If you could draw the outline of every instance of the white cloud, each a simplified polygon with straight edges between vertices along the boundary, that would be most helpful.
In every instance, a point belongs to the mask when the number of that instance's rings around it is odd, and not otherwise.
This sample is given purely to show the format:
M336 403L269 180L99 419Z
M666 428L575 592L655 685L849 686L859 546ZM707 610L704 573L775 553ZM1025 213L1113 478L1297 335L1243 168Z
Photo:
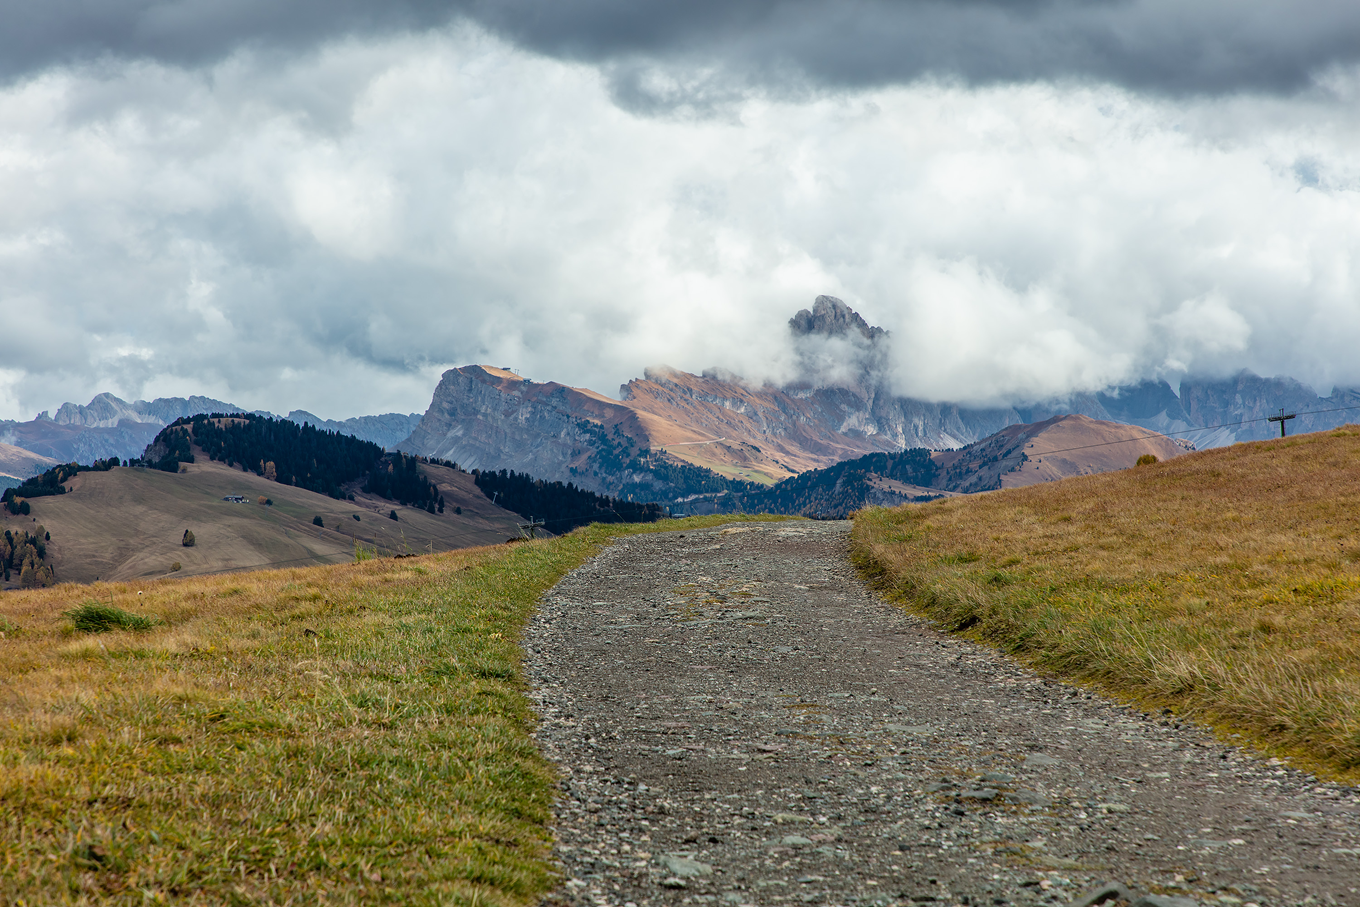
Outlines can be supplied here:
M1360 156L1352 74L1334 71L1328 84L1297 100L1154 101L1117 88L1042 83L978 89L931 83L790 101L754 97L726 103L723 117L642 117L618 108L600 71L532 56L468 28L418 37L339 41L284 66L240 52L204 74L148 64L54 71L0 91L0 294L10 334L49 340L7 345L0 417L18 418L108 389L125 396L198 392L277 412L301 407L334 418L389 409L423 410L440 368L479 360L609 392L650 364L727 367L757 379L789 374L784 322L820 292L837 295L895 334L899 389L915 395L976 402L1057 393L1183 370L1285 372L1316 385L1360 383L1360 276Z

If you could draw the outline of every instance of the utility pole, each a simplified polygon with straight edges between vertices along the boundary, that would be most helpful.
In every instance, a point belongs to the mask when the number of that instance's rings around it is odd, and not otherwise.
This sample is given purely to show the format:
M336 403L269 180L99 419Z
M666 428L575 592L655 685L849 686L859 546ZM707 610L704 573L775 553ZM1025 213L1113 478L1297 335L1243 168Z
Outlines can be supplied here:
M1296 418L1297 413L1292 413L1286 414L1282 407L1278 416L1271 416L1267 418L1269 422L1280 422L1281 439L1286 437L1286 430L1285 421Z
M536 530L544 526L544 520L535 520L531 515L528 523L520 524L516 524L522 533L527 532L530 539L536 539Z

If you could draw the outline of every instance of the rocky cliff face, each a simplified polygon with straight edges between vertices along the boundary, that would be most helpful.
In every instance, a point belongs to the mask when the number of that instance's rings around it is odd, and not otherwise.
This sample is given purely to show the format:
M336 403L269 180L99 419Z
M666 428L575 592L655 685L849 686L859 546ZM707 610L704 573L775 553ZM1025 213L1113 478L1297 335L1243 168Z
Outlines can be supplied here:
M511 469L611 493L639 483L661 489L665 483L628 466L631 455L657 454L730 477L769 482L871 453L919 448L958 449L1014 426L1045 422L1068 415L1150 429L1204 447L1272 436L1279 428L1263 420L1282 406L1301 413L1289 426L1290 432L1319 430L1358 418L1360 411L1318 412L1360 403L1360 392L1338 390L1324 399L1290 378L1263 379L1249 373L1222 380L1186 379L1179 397L1166 381L1159 380L1023 405L980 408L917 400L892 394L886 368L891 334L868 323L839 299L823 295L791 319L787 330L802 372L799 380L782 387L752 385L718 369L699 376L660 366L621 387L618 402L583 389L526 381L504 370L472 365L445 373L428 411L401 450L455 460L468 468ZM982 483L994 488L998 477L989 475Z
M151 401L137 401L129 403L109 393L102 393L93 398L87 406L66 402L58 410L52 421L59 424L98 428L111 428L124 421L156 424L162 427L179 418L210 412L243 412L239 407L211 398L200 396L161 398Z
M1245 371L1227 379L1187 379L1181 382L1181 401L1193 426L1199 429L1190 436L1199 447L1223 446L1240 441L1259 440L1279 436L1279 424L1266 421L1269 416L1278 414L1282 408L1288 413L1297 413L1297 418L1288 421L1286 428L1289 435L1324 430L1360 420L1360 390L1334 388L1330 397L1321 397L1300 382L1288 377L1264 378Z
M636 415L628 407L591 392L558 384L527 381L510 372L486 366L467 366L444 372L429 408L409 438L397 446L403 451L453 461L465 469L508 469L548 480L568 481L597 492L612 490L616 484L613 476L600 477L602 462L613 449L635 447L634 436L641 434Z

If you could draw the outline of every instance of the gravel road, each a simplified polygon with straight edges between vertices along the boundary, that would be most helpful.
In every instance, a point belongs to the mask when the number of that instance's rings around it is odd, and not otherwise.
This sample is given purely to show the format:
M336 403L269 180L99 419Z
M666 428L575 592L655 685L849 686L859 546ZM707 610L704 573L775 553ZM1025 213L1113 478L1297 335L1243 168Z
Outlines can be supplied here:
M1043 679L996 653L944 634L867 591L847 562L849 523L792 521L622 539L551 589L526 635L526 664L542 719L538 740L562 772L555 828L564 884L549 900L560 905L1031 905L1041 904L1248 905L1360 904L1360 802L1356 792L1225 745L1197 729L1140 713L1071 686Z

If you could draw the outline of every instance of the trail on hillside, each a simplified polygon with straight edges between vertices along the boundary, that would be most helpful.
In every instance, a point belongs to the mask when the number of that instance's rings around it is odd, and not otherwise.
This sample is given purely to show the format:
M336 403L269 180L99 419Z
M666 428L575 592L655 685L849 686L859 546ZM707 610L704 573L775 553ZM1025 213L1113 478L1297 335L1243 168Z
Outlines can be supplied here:
M1154 905L1360 904L1360 802L1356 792L1223 745L1199 730L1170 724L1036 675L991 651L941 633L867 591L847 562L849 523L789 522L625 538L567 577L546 596L526 635L526 664L542 719L538 738L563 775L555 826L565 883L552 900L580 905L953 904L1071 904L1110 881Z

